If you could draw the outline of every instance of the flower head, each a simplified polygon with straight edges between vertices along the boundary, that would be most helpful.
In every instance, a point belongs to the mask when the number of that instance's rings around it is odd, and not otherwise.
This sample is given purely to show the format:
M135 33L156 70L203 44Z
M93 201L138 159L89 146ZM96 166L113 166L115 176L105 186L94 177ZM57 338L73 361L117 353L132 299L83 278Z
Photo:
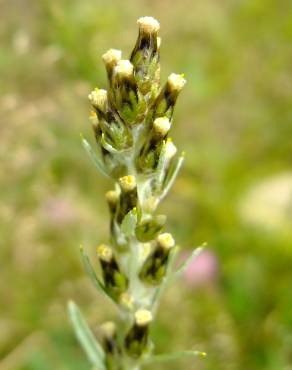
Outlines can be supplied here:
M184 75L172 73L168 78L167 82L168 82L170 89L178 92L181 91L184 86L186 82L186 80L184 77Z
M138 19L137 22L138 25L140 30L143 32L151 34L152 33L156 33L158 32L160 28L160 24L159 23L155 18L147 16L146 16Z
M139 326L143 326L147 325L151 322L153 318L152 314L149 310L145 309L139 309L139 310L135 312L135 323Z
M105 106L107 102L107 91L103 89L101 89L95 88L88 96L88 98L90 102L94 107L103 112L105 110Z
M102 55L102 59L104 62L106 66L111 65L115 65L121 60L122 54L121 50L113 49L109 49L107 52Z
M115 73L121 77L126 77L124 78L131 77L133 74L133 70L134 68L132 64L129 60L120 60L117 64L114 70Z
M171 125L169 119L166 117L159 117L154 120L153 127L156 133L160 134L161 137L163 137L167 134L169 130Z

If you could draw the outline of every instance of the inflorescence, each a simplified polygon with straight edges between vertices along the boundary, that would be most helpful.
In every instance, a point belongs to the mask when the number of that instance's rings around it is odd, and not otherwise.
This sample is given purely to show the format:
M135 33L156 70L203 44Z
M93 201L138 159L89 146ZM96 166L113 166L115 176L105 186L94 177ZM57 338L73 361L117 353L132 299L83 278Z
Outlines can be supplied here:
M100 329L102 348L102 360L99 364L100 370L138 369L144 358L150 357L153 346L149 338L149 329L155 313L160 294L168 276L171 272L171 262L176 250L175 241L171 234L163 231L167 216L156 213L157 207L169 190L183 161L183 155L177 156L177 149L169 135L173 122L173 113L177 98L186 82L184 75L172 73L161 88L160 83L160 50L161 40L158 36L160 26L158 21L151 17L143 17L138 20L139 32L137 40L129 59L122 59L122 51L114 49L108 50L102 57L108 77L108 90L96 88L88 95L92 108L90 118L96 140L96 150L91 149L88 143L83 139L84 144L96 165L103 174L114 180L115 188L105 193L110 215L110 243L99 245L96 250L101 270L101 278L96 276L87 256L82 251L86 267L94 276L95 282L118 308L120 312L119 322L103 324Z

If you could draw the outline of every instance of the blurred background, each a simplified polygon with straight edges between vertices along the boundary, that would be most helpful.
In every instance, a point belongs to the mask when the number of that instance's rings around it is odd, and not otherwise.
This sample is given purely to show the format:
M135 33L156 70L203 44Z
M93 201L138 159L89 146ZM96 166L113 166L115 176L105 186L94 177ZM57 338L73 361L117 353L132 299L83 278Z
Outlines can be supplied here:
M124 56L129 56L137 35L136 18L150 14L160 20L162 41L161 56L163 82L171 72L185 73L188 82L177 104L172 135L179 149L186 152L185 165L171 193L160 207L168 216L168 229L183 248L185 257L194 246L209 242L205 252L193 263L180 281L168 289L152 332L158 352L192 348L207 351L206 359L195 358L158 366L152 369L241 370L292 370L292 39L292 2L283 0L189 0L176 2L169 0L120 1L106 0L1 0L0 5L0 244L0 370L78 370L91 368L77 342L67 317L66 305L69 298L76 301L93 327L116 315L95 291L82 268L78 249L81 242L93 256L95 245L108 239L108 214L103 195L113 185L97 173L80 144L79 132L93 142L88 116L88 92L95 86L106 87L106 78L100 55L111 47L123 49Z

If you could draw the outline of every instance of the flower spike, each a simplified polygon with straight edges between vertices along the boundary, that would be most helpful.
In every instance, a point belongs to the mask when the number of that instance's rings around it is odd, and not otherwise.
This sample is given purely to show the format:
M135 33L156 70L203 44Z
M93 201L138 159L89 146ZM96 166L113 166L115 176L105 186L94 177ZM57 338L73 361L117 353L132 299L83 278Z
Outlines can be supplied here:
M160 24L155 18L147 16L138 19L138 36L133 50L128 59L122 56L122 52L117 49L110 49L102 55L108 79L108 88L95 88L88 96L91 107L89 119L93 129L95 140L95 149L82 137L83 145L97 169L115 183L113 190L108 191L105 195L110 217L110 231L109 244L100 244L96 249L99 271L95 271L95 265L82 248L81 253L84 266L91 280L99 292L118 308L119 318L116 322L108 322L98 327L96 333L100 343L96 339L74 304L70 304L70 314L78 337L94 369L105 370L141 370L143 364L171 360L187 355L196 356L199 351L184 351L167 354L152 355L153 346L150 337L150 326L155 317L158 304L166 286L178 276L182 266L177 272L173 267L177 250L173 236L169 233L163 231L167 220L165 215L156 213L160 202L166 196L182 166L184 155L177 155L177 149L170 136L176 101L186 82L184 75L172 73L164 84L160 87Z

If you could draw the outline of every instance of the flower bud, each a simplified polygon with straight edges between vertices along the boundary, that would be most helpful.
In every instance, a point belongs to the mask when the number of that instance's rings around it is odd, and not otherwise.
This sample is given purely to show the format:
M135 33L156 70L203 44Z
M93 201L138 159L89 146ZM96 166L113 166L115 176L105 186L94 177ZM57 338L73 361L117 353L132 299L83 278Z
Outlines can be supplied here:
M167 271L168 262L171 249L175 246L175 242L171 234L167 233L163 233L158 236L156 240L156 243L152 251L145 261L140 272L139 276L142 281L151 285L159 285L164 277Z
M121 349L118 342L117 329L115 323L111 321L109 321L102 324L99 328L99 334L101 343L105 353L105 359L106 369L110 370L117 369L115 365L116 362L120 360L117 359L121 352Z
M98 246L96 252L97 250L97 254L100 260L106 263L110 263L113 259L113 253L112 249L108 246L104 244L102 244Z
M144 34L146 35L157 34L160 28L160 24L159 23L155 18L147 16L143 17L142 17L137 20L137 24L139 25L139 31Z
M177 152L177 148L176 147L173 143L171 138L168 138L165 145L165 159L169 161L169 160L173 158Z
M166 117L159 117L154 120L153 126L153 130L154 134L160 138L164 138L168 132L170 128L170 122L168 118Z
M119 150L125 149L129 148L132 144L132 135L129 129L126 125L112 108L109 101L107 91L103 89L96 89L89 94L89 98L92 104L95 109L96 115L101 129L104 134L106 142L111 145L114 149Z
M114 68L112 76L112 99L114 104L120 115L125 122L129 124L133 124L138 120L139 114L144 112L146 107L141 100L138 93L138 87L136 81L134 77L134 68L132 64L129 60L120 60Z
M128 124L140 123L144 118L145 113L146 109L146 104L145 100L139 92L136 80L134 76L134 67L132 63L128 60L120 60L116 66L113 71L112 82L112 100L115 106L123 120Z
M111 191L106 192L106 198L109 208L111 215L114 215L116 211L118 205L119 199L119 192L115 190L111 190Z
M114 354L114 353L116 349L116 343L117 337L116 326L114 322L110 321L104 323L99 327L103 346L106 354Z
M166 220L166 216L162 215L158 215L150 217L149 217L145 219L140 223L137 226L135 231L137 239L142 242L145 242L153 240L158 234L161 230L165 224Z
M159 50L161 40L157 36L160 26L158 21L151 17L143 17L137 20L139 28L138 38L130 59L135 68L135 76L140 90L144 95L151 91L155 87L156 89L159 82L160 77Z
M182 75L172 73L169 77L165 85L156 99L152 107L153 111L152 113L154 118L165 116L171 119L176 101L179 94L186 82L186 81Z
M166 117L159 117L154 120L152 128L149 133L147 140L140 152L138 160L138 165L139 169L143 172L151 172L156 169L159 159L162 147L163 141L167 134L170 128L170 120Z
M128 286L128 279L121 273L117 262L114 255L112 248L104 244L102 244L97 247L97 255L98 255L102 271L103 279L105 287L109 294L113 299L117 300L122 293L125 292Z
M120 60L115 68L115 72L120 81L124 80L122 79L128 80L126 79L130 79L133 77L133 73L134 69L132 63L128 60Z
M137 198L138 200L137 187L136 180L135 176L129 175L119 178L119 184L121 189L120 202L120 203L117 216L117 222L120 224L127 213L135 207L137 206Z
M148 350L149 342L149 325L153 319L152 314L149 310L144 309L140 309L135 312L134 319L134 323L127 334L125 338L125 348L129 356L134 358L138 358L144 353Z
M111 241L115 244L117 238L115 224L115 216L118 208L119 202L119 192L115 190L110 190L112 191L108 191L105 196L109 207L110 215L110 225Z
M162 233L164 234L160 234L157 238L157 240L159 247L160 247L164 250L170 251L169 250L169 249L175 246L175 242L171 234L169 233Z
M119 183L122 190L122 191L126 193L131 192L137 187L136 180L135 176L129 175L122 177L119 179Z
M103 89L101 89L95 88L88 96L88 98L93 107L95 108L102 113L105 111L107 102L107 91Z
M113 70L114 68L121 59L122 53L120 50L114 49L109 49L107 52L102 55L102 59L105 65L107 71L109 82L111 83L112 76Z
M168 78L167 82L169 86L169 90L172 91L180 92L184 86L186 82L183 75L172 73Z

